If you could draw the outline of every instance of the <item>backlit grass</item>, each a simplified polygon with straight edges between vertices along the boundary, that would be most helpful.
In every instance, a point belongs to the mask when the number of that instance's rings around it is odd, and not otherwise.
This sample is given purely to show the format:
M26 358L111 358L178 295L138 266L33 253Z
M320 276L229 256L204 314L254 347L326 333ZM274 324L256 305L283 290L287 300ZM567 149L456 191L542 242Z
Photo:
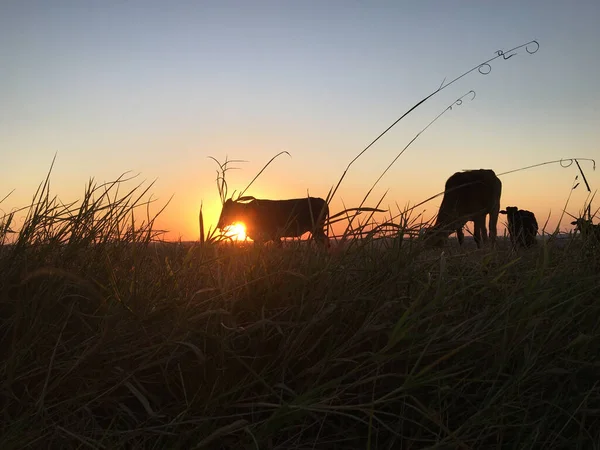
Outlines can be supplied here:
M290 242L283 246L222 243L188 244L155 242L154 217L147 214L143 190L117 191L118 183L101 186L90 184L81 202L64 205L51 197L46 183L38 191L20 232L0 236L13 242L0 247L1 395L0 448L181 448L254 448L258 449L357 448L595 448L600 441L600 254L598 248L579 239L544 242L530 250L514 253L503 239L496 249L458 248L454 242L443 250L426 250L418 239L353 240L325 251L307 243Z

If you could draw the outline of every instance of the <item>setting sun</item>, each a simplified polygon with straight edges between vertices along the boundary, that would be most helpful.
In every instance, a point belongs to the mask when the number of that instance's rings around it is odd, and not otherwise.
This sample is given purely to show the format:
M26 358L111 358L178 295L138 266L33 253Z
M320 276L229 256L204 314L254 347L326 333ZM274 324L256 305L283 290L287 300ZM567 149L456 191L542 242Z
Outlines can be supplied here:
M233 239L233 240L242 241L247 239L246 230L246 226L242 223L237 223L232 225L225 228L225 235Z

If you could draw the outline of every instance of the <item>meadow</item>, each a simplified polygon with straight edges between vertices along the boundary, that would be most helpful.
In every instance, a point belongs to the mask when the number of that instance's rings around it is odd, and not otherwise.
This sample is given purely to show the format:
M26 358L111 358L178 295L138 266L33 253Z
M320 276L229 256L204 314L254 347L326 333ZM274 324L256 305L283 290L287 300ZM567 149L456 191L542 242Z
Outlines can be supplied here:
M375 235L334 243L328 252L306 242L291 241L280 247L221 242L160 243L160 233L153 228L154 216L147 215L147 189L118 190L123 180L101 185L90 183L81 201L65 204L51 195L47 179L36 193L19 233L9 233L10 217L5 216L0 240L1 394L0 448L16 448L184 448L304 449L309 448L596 448L600 442L600 327L600 248L575 236L546 235L535 248L514 252L503 237L495 248L458 247L451 239L444 249L427 249L418 238L407 237L411 222L378 240Z
M535 247L515 251L504 236L495 245L476 249L471 241L460 248L452 238L442 249L427 248L419 237L421 219L402 209L383 223L373 223L373 208L364 207L372 187L356 210L339 220L348 220L345 237L324 250L307 241L288 241L282 247L229 242L205 227L200 206L198 242L163 242L155 223L158 212L150 197L152 187L130 186L125 175L111 183L90 182L79 201L63 202L50 192L49 176L40 186L29 206L0 216L0 399L3 417L0 426L0 448L114 449L118 448L171 449L341 449L600 448L600 275L600 244L592 239L543 231ZM491 60L510 58L519 47L533 54L540 45L533 41L488 60L434 91L397 120L352 160L327 199L333 197L350 166L395 124L433 95L471 72L489 73ZM225 164L216 180L222 200L226 199ZM392 162L384 174L414 140Z

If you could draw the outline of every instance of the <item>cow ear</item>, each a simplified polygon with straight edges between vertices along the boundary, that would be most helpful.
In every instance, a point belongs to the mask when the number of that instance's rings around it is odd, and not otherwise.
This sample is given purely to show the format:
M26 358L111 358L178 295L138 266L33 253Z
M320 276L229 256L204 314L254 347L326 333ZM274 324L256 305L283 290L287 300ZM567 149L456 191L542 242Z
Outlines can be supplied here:
M506 210L502 210L498 212L501 214L507 214L507 211Z

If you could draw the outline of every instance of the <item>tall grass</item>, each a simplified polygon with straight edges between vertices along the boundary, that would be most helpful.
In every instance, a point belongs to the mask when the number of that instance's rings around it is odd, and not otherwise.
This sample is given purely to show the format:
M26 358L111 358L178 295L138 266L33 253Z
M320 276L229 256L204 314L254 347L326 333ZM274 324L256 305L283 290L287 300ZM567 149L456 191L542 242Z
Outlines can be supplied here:
M329 254L294 241L282 248L207 243L203 245L158 242L151 215L137 222L149 200L147 187L123 188L131 182L122 178L99 187L90 182L80 202L64 204L51 196L47 184L42 185L13 244L2 246L0 256L1 366L3 420L0 424L0 448L491 448L595 448L600 441L599 328L600 260L598 250L572 238L562 245L542 243L535 249L514 253L502 242L496 250L459 249L451 245L443 253L425 250L418 239L355 240L352 246L337 246Z
M487 448L600 448L600 331L597 318L600 314L600 249L593 243L576 238L544 240L536 248L514 252L504 240L494 249L445 247L444 252L429 250L415 237L421 217L407 206L379 223L370 215L361 221L353 207L339 214L349 222L344 235L354 237L325 251L295 241L279 246L230 245L211 229L205 234L202 210L199 217L201 236L199 243L162 243L151 209L150 186L134 185L125 175L108 184L88 183L81 200L65 204L51 195L49 177L39 186L20 229L14 230L14 212L0 219L0 397L3 419L0 423L0 448L150 448L304 449ZM225 168L222 164L217 180L222 201L226 198ZM327 198L331 201L354 158ZM442 86L404 115L462 76ZM489 67L488 61L469 71ZM361 156L383 133L356 157Z

